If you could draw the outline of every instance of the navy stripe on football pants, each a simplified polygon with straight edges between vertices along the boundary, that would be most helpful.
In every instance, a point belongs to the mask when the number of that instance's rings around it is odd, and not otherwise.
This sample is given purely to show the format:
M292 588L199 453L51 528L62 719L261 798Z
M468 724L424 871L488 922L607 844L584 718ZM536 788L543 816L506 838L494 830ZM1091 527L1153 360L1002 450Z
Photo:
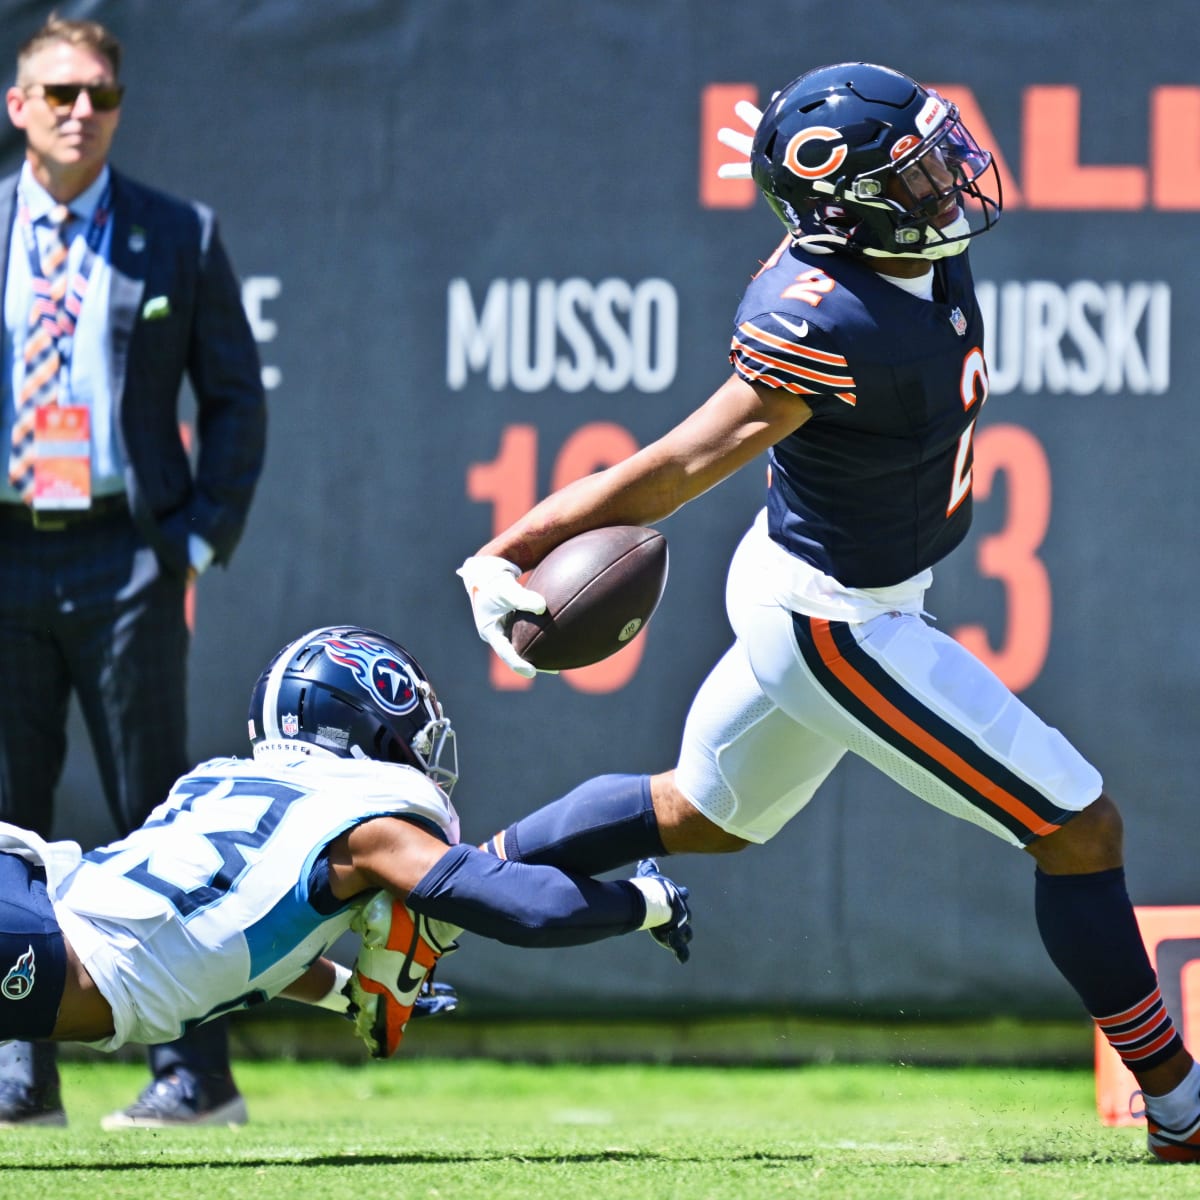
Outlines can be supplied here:
M922 768L1026 844L1058 828L1063 819L1073 816L988 754L974 740L921 702L859 645L849 624L795 614L793 620L796 642L811 673L837 704L896 752Z

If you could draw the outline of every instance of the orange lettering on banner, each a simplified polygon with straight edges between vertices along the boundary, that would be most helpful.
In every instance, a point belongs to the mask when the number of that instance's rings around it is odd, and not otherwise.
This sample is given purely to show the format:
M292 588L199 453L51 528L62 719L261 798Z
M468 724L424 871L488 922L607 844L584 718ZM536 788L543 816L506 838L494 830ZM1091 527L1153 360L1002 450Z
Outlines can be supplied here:
M982 146L993 153L1002 184L1005 207L1065 211L1137 211L1150 205L1161 211L1200 211L1200 86L1167 85L1154 88L1150 95L1148 166L1080 164L1080 89L1073 85L1033 85L1023 90L1021 133L1021 185L1010 168L970 87L954 84L932 84L934 89L958 106L965 124ZM717 142L716 133L724 125L742 131L733 106L744 98L758 105L758 91L753 85L713 83L704 87L701 94L699 203L706 208L749 208L754 204L755 188L750 180L720 180L716 173L719 164L741 158Z
M1200 208L1200 86L1164 86L1153 89L1151 100L1151 138L1150 157L1154 208L1169 211L1193 211Z
M1050 647L1052 623L1052 591L1048 571L1038 553L1048 530L1051 510L1051 478L1049 461L1039 440L1025 428L1010 423L986 427L977 435L973 471L975 496L986 502L996 473L1003 473L1007 484L1007 511L1002 529L981 539L978 551L980 574L1004 584L1006 603L1006 620L1002 644L993 651L984 625L966 624L952 631L956 639L998 675L1013 692L1021 692L1039 677Z
M719 166L728 162L745 162L744 158L717 141L717 130L726 126L746 133L750 132L735 114L734 109L739 100L747 100L757 105L758 91L753 84L715 84L705 86L701 94L699 165L700 205L705 208L732 209L751 208L755 201L756 187L750 179L719 179L717 172Z
M1022 177L1027 205L1036 209L1122 211L1146 207L1148 196L1147 170L1143 167L1129 165L1117 166L1083 165L1079 164L1080 90L1073 86L1034 86L1025 90L1023 108L1023 144Z

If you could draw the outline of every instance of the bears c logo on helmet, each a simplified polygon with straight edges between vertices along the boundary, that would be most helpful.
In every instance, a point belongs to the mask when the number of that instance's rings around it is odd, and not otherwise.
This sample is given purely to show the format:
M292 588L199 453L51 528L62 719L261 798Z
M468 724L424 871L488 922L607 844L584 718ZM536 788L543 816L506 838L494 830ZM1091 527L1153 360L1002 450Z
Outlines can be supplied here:
M409 713L417 707L420 697L413 679L405 665L377 647L356 639L331 638L323 644L326 655L334 661L351 669L355 679L386 711L399 715Z
M843 135L840 131L826 126L815 126L796 133L789 141L785 151L784 164L796 176L807 179L822 178L837 169L846 159L848 152ZM816 141L841 143L830 149L824 161L808 166L800 161L800 150L809 143Z

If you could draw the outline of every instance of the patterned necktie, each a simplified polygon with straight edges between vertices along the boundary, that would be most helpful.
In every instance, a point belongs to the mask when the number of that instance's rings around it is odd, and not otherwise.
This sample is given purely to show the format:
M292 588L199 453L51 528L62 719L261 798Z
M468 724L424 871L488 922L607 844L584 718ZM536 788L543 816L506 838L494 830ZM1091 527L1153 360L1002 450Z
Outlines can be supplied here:
M65 205L57 205L49 213L53 234L49 248L41 259L41 277L32 280L33 297L24 352L24 382L18 399L9 464L9 481L20 493L25 503L32 503L34 488L34 433L36 409L42 405L56 403L60 362L57 340L60 331L67 280L68 245L64 235L70 212Z

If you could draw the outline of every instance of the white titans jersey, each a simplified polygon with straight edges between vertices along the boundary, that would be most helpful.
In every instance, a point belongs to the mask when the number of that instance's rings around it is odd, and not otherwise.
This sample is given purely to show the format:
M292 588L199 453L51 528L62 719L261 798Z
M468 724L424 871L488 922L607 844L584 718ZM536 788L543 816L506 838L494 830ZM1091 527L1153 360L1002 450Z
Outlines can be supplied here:
M50 887L55 911L64 933L114 1010L115 1035L94 1044L109 1051L129 1042L155 1044L175 1040L196 1022L267 1000L296 979L349 927L351 906L325 916L309 903L309 875L321 850L345 830L375 816L404 813L440 830L452 845L460 840L458 818L446 794L415 768L361 760L294 755L257 760L226 758L207 761L179 780L168 797L130 836L83 855L74 870Z

